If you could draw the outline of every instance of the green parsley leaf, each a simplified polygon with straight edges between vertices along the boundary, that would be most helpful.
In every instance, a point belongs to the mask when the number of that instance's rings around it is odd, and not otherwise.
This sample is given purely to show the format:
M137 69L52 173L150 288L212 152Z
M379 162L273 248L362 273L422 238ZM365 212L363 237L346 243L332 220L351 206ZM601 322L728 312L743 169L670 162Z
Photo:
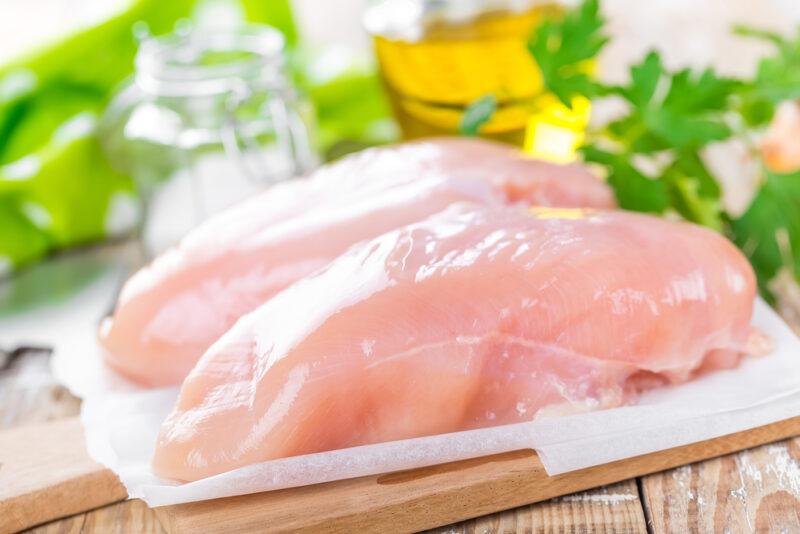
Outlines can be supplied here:
M720 188L715 178L711 175L699 154L692 151L684 151L679 153L670 166L665 169L662 178L666 185L671 199L671 207L689 221L706 226L718 231L722 231L724 227L724 216L721 205L720 196Z
M695 74L686 68L673 74L666 71L658 52L650 52L641 63L631 67L631 77L629 85L605 88L606 94L615 94L625 99L630 105L628 114L610 123L607 127L607 132L630 152L648 154L674 149L683 150L701 147L711 142L723 140L731 136L732 132L725 122L725 114L733 97L740 86L739 81L717 76L710 69Z
M723 222L721 206L719 198L705 197L700 195L697 181L688 176L678 175L673 177L668 181L672 207L687 220L708 227L717 231L723 231Z
M672 169L685 176L691 177L698 183L698 193L703 196L717 198L719 198L721 191L719 184L714 176L712 176L698 152L689 150L685 150L678 153L672 165Z
M622 86L609 87L607 92L620 96L629 103L629 112L599 132L599 138L607 137L614 141L615 151L598 153L596 147L584 151L587 160L606 165L611 184L623 208L651 212L663 212L668 206L688 220L720 230L724 227L718 182L710 173L699 154L702 148L712 142L728 138L733 134L724 121L724 112L739 85L737 81L719 77L709 70L697 74L685 69L672 74L666 70L658 53L652 51L638 64L631 67L630 83ZM670 163L656 176L648 177L631 163L632 157L637 154L652 158L658 156Z
M488 94L481 97L469 105L466 109L462 118L459 129L462 136L477 136L481 127L486 123L490 121L497 108L497 101L494 95Z
M710 69L696 74L687 69L671 74L665 70L658 52L650 52L641 63L631 68L631 83L627 86L614 88L613 92L625 98L631 106L629 115L612 123L609 130L628 143L633 151L649 153L670 148L680 149L703 146L711 142L727 139L732 133L724 120L724 112L739 86L739 81L716 76ZM667 91L658 91L663 86Z
M766 292L767 284L778 272L781 268L788 266L796 277L800 272L800 172L792 174L777 174L767 173L767 179L744 214L731 222L732 238L749 258L755 269L762 291ZM782 243L781 234L785 237L786 242Z
M637 169L627 157L590 145L581 148L585 160L604 166L608 172L607 180L613 189L620 207L636 211L656 213L662 213L668 205L669 198L664 182L648 177Z
M541 68L545 86L567 105L577 96L593 99L605 96L621 97L628 105L627 112L601 128L587 132L585 146L580 148L585 160L603 166L621 208L652 213L676 212L686 219L729 234L749 257L757 274L762 292L769 296L769 282L778 272L800 275L800 172L790 175L768 174L750 207L741 217L733 218L722 209L720 183L706 166L701 155L708 145L734 136L731 126L762 127L772 119L777 104L785 100L800 99L800 28L794 38L786 38L774 33L746 28L737 29L738 34L769 41L775 47L775 54L761 59L754 79L736 80L717 75L711 68L698 72L687 69L672 71L666 69L658 52L651 52L630 69L630 82L619 86L599 83L588 77L587 67L607 41L603 35L597 0L585 0L561 19L543 21L529 40L528 47ZM649 161L647 173L641 169L642 161Z
M774 44L777 54L763 58L759 63L753 87L757 95L769 102L776 104L782 101L800 98L800 28L793 39L787 39L775 33L740 26L735 29L737 34L767 41Z
M653 101L658 84L664 74L664 68L659 54L651 50L640 64L632 66L630 70L631 76L631 83L629 87L625 88L620 88L618 92L632 104L636 107L641 108L645 108Z
M599 93L599 87L590 77L588 73L590 61L594 59L609 40L601 32L605 22L599 11L599 0L585 0L579 7L566 13L561 20L547 18L534 29L528 42L528 48L541 70L545 86L564 104L571 108L573 98L578 95L592 97Z

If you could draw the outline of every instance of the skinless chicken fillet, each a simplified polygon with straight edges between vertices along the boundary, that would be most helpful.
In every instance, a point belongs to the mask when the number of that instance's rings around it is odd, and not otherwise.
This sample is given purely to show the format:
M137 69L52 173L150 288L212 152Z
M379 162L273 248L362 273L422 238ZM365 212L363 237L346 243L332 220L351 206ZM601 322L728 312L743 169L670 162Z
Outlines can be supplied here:
M517 149L487 141L458 139L441 139L367 150L320 169L309 178L284 183L208 221L185 237L182 242L134 275L124 286L113 317L103 323L99 335L106 362L128 378L147 386L179 385L206 349L243 316L286 287L323 266L356 243L429 216L460 200L486 205L534 205L607 208L616 206L610 188L579 165L556 165L525 158Z
M323 269L295 283L241 319L204 354L183 385L178 402L160 430L153 468L158 475L188 482L260 461L347 447L525 421L572 411L608 408L633 400L639 390L688 380L699 372L733 366L747 349L753 334L750 323L756 289L753 271L744 256L725 238L699 226L621 211L455 205L423 221L394 230L349 249Z

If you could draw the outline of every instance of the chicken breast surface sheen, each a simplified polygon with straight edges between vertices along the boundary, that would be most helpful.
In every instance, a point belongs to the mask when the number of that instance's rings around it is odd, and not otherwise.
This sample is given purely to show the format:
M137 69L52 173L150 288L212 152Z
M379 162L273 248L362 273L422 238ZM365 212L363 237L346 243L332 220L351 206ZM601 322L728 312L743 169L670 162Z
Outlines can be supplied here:
M753 270L739 251L726 239L701 227L627 212L557 209L489 208L457 204L424 221L388 233L353 248L316 273L291 286L243 318L206 352L184 383L177 405L162 426L154 459L155 473L172 479L193 480L265 460L367 444L524 421L561 412L616 406L633 398L641 388L687 380L700 370L735 365L748 340L755 289Z
M288 285L328 263L354 243L430 216L454 202L466 200L486 205L511 204L587 207L614 207L613 192L581 166L561 166L524 158L516 149L486 141L443 139L368 150L322 168L307 179L281 184L205 223L190 234L177 246L134 275L125 285L112 319L105 321L99 335L106 361L121 373L141 384L153 386L180 384L205 350L242 316Z

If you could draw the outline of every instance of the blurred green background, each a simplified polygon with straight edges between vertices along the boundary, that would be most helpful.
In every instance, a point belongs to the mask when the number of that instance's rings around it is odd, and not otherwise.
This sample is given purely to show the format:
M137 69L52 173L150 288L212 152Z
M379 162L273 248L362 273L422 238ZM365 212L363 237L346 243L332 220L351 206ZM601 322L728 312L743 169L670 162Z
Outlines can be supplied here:
M299 37L289 0L169 0L132 0L111 15L38 47L31 47L19 57L0 59L0 276L61 248L125 234L135 227L138 215L135 187L130 177L115 172L106 160L96 134L99 118L114 92L132 73L137 44L133 31L145 24L153 36L168 33L186 19L197 22L213 8L217 14L221 5L247 22L265 23L279 28L287 38L290 73L298 86L311 98L317 112L317 147L325 160L368 145L391 141L396 136L372 63L361 56L338 53L333 63L329 57L333 50L315 49Z

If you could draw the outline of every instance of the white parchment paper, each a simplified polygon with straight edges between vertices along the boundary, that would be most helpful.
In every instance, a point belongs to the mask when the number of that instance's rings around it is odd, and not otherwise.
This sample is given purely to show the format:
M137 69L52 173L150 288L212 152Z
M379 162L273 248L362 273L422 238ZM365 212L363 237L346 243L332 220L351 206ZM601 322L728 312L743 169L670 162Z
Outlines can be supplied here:
M407 469L530 447L538 452L548 473L553 475L725 435L800 415L800 341L765 303L757 301L753 323L773 339L776 348L767 357L746 357L737 369L712 373L681 386L658 389L644 394L636 405L596 412L499 427L366 446L263 462L183 485L154 476L149 466L159 426L170 410L178 394L177 388L154 390L139 389L104 368L94 350L79 354L61 350L53 359L55 377L84 399L82 414L89 454L118 474L132 498L142 498L150 507L251 493Z

